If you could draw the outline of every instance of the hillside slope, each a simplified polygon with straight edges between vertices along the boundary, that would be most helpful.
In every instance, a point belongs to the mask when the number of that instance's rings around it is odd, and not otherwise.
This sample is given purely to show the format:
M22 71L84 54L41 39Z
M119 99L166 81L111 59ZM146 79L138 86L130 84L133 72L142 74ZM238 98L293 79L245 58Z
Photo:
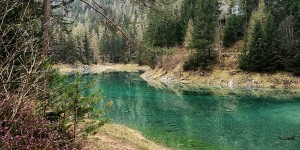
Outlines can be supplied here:
M183 66L184 62L191 52L185 48L179 49L177 53L169 56L164 56L159 64L155 69L150 69L140 76L147 81L162 82L160 83L167 84L178 83L183 84L205 86L224 86L232 88L236 87L271 88L300 88L300 78L295 76L291 73L287 72L263 73L242 71L238 66L238 57L239 49L244 46L242 42L237 42L234 46L229 49L225 50L222 56L222 63L218 63L211 71L198 70L194 71L184 71Z

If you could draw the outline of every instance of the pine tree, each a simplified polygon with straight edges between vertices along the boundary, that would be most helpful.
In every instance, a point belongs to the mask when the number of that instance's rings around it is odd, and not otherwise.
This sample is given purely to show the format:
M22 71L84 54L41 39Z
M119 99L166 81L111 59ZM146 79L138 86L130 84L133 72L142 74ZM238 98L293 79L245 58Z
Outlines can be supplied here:
M264 61L264 59L268 57L264 54L267 53L265 49L266 48L265 41L266 43L265 36L263 29L263 25L266 14L266 8L264 0L259 0L259 3L258 8L256 11L252 12L252 14L250 18L249 23L247 34L245 42L245 47L242 52L239 63L241 69L253 71L263 71L266 66L267 66Z
M214 47L215 31L217 23L217 19L219 14L218 9L218 1L216 0L198 0L196 1L194 19L193 21L194 25L194 31L192 35L193 40L191 44L193 48L197 49L197 54L196 52L195 56L191 56L190 60L186 62L184 69L197 69L195 68L199 67L202 69L209 69L215 63L216 57L216 53L214 49L212 48ZM209 9L206 8L211 8Z
M193 23L192 19L190 19L187 27L184 39L184 41L183 45L188 48L192 47L191 46L192 38L192 34L194 29L193 28Z
M252 40L252 36L254 31L254 28L257 22L260 21L262 23L263 23L266 15L266 8L264 0L259 0L259 2L257 10L253 11L252 13L248 24L247 35L245 39L246 48Z
M198 2L194 0L184 0L182 3L181 12L181 16L180 20L181 18L182 29L183 35L185 35L187 31L190 20L193 20L194 19L195 7L195 2Z
M280 57L280 53L278 50L277 37L276 39L277 33L277 28L274 21L274 17L270 14L268 14L267 17L266 21L264 24L264 38L263 36L264 44L264 50L262 54L263 55L262 59L263 64L262 69L266 71L270 71L279 69L279 68L283 69L281 66L282 62L282 58Z
M183 38L184 34L182 32L182 28L181 23L179 17L176 12L168 8L164 10L158 14L158 12L152 9L148 15L148 27L145 33L144 41L149 45L151 46L166 47L164 46L169 47L181 44L183 43Z
M91 61L92 57L92 51L91 51L88 38L87 34L86 32L83 40L84 48L85 63L86 64L88 64L89 65Z
M54 97L50 100L53 110L52 114L58 114L59 117L61 117L61 128L65 131L70 131L70 128L73 127L73 136L74 140L75 140L78 123L82 122L85 119L95 119L99 120L101 116L105 114L110 106L112 105L112 101L108 102L105 106L101 107L97 106L103 99L102 92L98 90L90 90L95 87L95 81L86 79L78 73L74 75L67 78L64 76L59 75L54 78L52 84L57 92L57 96ZM97 127L96 128L101 126L108 122L110 118L105 118L93 127ZM72 123L71 125L68 123Z
M242 7L242 9L244 12L244 21L248 22L248 21L250 18L253 11L254 10L258 7L259 3L259 0L240 0L240 3Z
M264 50L264 42L263 38L264 34L263 33L262 26L261 22L257 21L255 24L253 32L252 38L249 45L247 46L246 51L241 57L240 67L245 70L256 71L260 71L264 68L261 68L264 66L263 57L262 55Z
M241 17L234 14L231 14L227 19L226 25L224 29L223 43L225 47L229 47L230 46L239 39L242 32L242 26Z
M80 37L76 37L76 48L78 52L79 57L78 60L79 61L82 63L83 63L87 62L84 60L86 60L84 56L84 44L81 39Z
M91 50L93 54L92 62L96 64L97 64L100 58L99 57L100 53L99 55L99 38L95 30L93 29L90 36L90 44Z
M68 53L64 54L66 55L66 59L65 60L67 63L74 64L78 58L78 53L76 47L75 42L72 36L73 35L68 35L68 41L65 43L64 44L66 45L66 49L64 50Z
M294 75L300 76L300 52L298 52L295 56L293 62Z
M109 58L107 56L109 48L109 41L108 43L109 37L108 32L105 30L101 38L100 43L101 54L103 55L102 60L104 63L105 59L105 58Z

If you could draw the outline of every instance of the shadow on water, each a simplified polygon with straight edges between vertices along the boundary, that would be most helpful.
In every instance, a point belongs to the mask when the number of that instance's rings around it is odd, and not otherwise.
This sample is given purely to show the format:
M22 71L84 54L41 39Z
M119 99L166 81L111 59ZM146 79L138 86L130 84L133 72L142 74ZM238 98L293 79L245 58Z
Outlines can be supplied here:
M106 100L113 100L114 103L109 114L114 123L123 124L135 129L140 130L146 137L175 149L251 149L273 150L300 149L300 97L298 93L290 91L263 89L265 90L247 89L239 89L233 90L221 87L188 87L183 85L179 85L152 87L156 84L149 84L140 78L138 73L119 73L106 73L98 75L89 75L83 76L84 80L95 80L98 88L102 90Z

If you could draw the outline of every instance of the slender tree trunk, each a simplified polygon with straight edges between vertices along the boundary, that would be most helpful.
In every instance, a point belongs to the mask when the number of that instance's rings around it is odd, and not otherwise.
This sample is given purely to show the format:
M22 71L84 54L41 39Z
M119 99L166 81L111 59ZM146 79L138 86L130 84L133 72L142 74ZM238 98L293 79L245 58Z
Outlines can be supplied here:
M74 123L73 128L73 132L74 144L76 141L76 133L77 119L77 94L76 92L76 97L75 97L73 109L74 112L73 125Z
M66 104L66 100L64 100L64 110L63 119L64 123L66 119L66 111L67 107Z
M75 101L74 107L75 115L73 121L74 125L73 128L73 132L74 144L76 141L76 133L77 119L77 106L76 108L77 103Z
M51 0L44 0L43 3L44 17L42 21L42 28L43 38L42 36L43 41L42 41L43 43L42 56L46 56L48 52L49 48L49 31L51 12Z

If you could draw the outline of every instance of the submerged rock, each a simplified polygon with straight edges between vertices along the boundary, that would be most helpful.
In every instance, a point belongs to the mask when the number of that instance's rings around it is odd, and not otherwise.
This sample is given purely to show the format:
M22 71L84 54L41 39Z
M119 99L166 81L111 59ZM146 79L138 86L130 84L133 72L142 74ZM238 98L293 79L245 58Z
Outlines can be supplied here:
M172 129L166 129L166 132L173 132L179 130L179 128L176 128Z
M278 136L279 139L284 140L294 140L299 139L299 136L293 135L292 136L282 137L283 136Z

